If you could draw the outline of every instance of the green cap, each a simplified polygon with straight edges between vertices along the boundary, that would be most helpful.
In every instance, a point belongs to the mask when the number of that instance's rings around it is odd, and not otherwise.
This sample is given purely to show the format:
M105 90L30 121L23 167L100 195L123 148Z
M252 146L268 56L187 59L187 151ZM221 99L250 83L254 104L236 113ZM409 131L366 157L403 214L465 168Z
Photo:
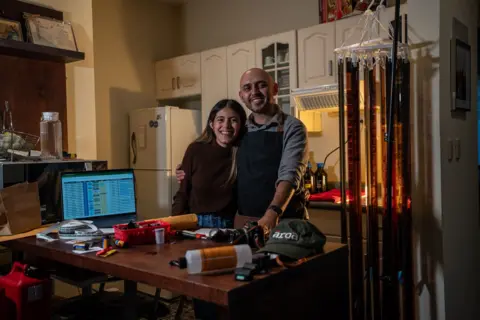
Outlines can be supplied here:
M322 253L326 240L325 235L316 227L307 220L295 219L284 219L271 231L269 239L266 244L259 252L268 252L278 254L278 255L297 260L317 254Z

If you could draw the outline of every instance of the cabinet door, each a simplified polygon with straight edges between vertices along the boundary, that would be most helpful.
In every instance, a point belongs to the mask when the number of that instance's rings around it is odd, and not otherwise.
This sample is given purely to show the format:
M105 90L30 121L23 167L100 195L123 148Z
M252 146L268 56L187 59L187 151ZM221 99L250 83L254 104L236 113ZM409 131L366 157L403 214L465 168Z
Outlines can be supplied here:
M259 66L268 72L278 84L279 88L279 92L276 98L277 102L285 113L294 115L294 100L290 94L292 88L297 88L297 50L296 31L290 31L288 32L257 39L255 45L257 66Z
M297 34L298 42L298 74L299 80L298 87L302 88L306 88L315 86L335 83L335 78L333 68L334 63L335 27L335 23L325 23L298 30Z
M175 70L174 74L175 78L175 85L178 90L174 93L174 97L198 95L201 94L201 76L200 57L199 53L189 55L181 56L175 59Z
M380 34L381 38L386 39L393 39L393 29L392 32L388 32L390 27L392 27L395 23L395 7L390 7L380 12L380 22L383 27L380 28ZM399 39L401 43L408 43L407 39L408 35L407 20L407 4L400 5L400 24Z
M240 78L244 72L251 68L256 67L255 52L255 41L249 41L247 42L231 45L227 47L227 64L228 86L228 98L237 100L243 104L239 98ZM244 106L244 107L248 115L251 112Z
M156 87L156 95L157 99L167 99L173 97L176 86L174 77L173 72L174 71L173 60L167 60L159 61L155 63Z
M201 105L202 113L202 127L205 127L210 112L213 107L219 100L227 98L228 93L227 76L227 52L226 47L201 52L201 67L202 71L201 78L202 106Z

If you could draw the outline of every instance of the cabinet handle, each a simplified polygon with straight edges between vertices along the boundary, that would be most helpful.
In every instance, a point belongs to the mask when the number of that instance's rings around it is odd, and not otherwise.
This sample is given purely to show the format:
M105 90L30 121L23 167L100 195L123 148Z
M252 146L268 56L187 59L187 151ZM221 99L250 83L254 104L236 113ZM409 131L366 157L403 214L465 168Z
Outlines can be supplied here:
M333 76L333 61L331 60L329 60L328 65L328 70L329 76Z
M180 88L179 82L180 84L179 76L177 76L177 89L181 89Z
M175 83L175 78L172 78L172 90L175 90L175 86L174 81Z

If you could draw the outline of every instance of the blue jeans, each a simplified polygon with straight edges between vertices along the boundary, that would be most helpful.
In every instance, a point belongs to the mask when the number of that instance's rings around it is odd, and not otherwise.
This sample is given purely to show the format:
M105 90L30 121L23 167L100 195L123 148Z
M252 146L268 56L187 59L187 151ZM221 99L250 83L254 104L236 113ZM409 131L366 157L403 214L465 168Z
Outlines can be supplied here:
M198 222L198 226L201 228L233 228L234 224L234 220L232 219L222 217L212 214L197 214Z

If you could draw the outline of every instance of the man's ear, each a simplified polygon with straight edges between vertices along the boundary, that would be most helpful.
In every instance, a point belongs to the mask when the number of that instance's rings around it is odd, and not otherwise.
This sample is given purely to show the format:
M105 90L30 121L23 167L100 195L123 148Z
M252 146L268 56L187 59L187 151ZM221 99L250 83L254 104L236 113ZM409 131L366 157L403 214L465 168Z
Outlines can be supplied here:
M274 83L273 86L273 94L275 97L278 93L279 88L278 83Z

